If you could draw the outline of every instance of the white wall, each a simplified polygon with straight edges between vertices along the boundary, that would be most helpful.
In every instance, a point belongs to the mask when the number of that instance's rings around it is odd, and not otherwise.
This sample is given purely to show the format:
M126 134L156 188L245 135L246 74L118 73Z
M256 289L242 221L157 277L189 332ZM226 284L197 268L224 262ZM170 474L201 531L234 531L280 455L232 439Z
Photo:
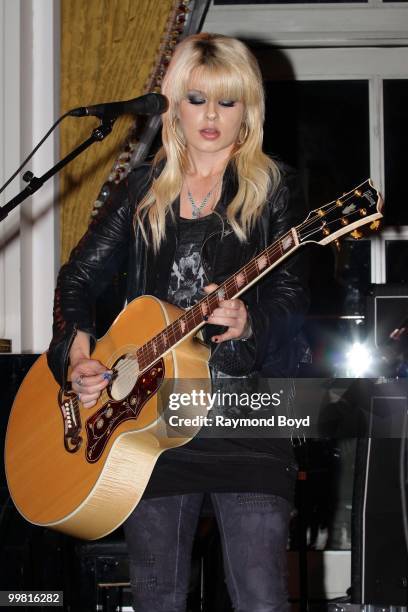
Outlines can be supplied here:
M367 0L367 2L348 4L331 3L313 4L302 3L296 4L255 5L211 6L205 20L203 30L213 32L271 43L280 48L301 47L363 46L386 45L406 45L408 37L407 7L405 1L383 4L381 0Z
M8 178L58 117L59 67L59 0L0 0L0 185ZM57 212L55 205L56 182L52 180L20 207L14 210L0 228L0 337L12 339L13 352L42 352L48 345L51 333L53 291L58 263ZM57 136L53 135L47 140L27 166L37 176L44 174L58 159ZM24 184L17 178L0 197L1 206L24 188Z

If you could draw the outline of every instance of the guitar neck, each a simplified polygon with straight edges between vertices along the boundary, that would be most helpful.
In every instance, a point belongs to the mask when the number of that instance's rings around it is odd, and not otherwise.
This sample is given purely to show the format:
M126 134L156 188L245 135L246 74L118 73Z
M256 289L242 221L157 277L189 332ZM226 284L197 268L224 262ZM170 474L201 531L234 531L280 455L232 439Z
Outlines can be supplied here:
M299 246L298 234L295 228L291 228L288 232L261 252L235 273L229 277L214 291L197 303L136 351L136 356L138 360L140 371L145 370L159 358L191 334L195 332L205 324L208 318L219 305L221 301L236 298L244 292L266 274Z

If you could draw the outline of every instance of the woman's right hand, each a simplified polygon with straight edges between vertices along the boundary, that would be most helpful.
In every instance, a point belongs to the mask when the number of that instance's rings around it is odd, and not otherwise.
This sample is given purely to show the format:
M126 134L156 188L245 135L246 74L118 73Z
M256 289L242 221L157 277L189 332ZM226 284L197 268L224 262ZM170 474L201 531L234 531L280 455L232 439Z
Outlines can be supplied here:
M82 358L77 361L71 371L71 380L72 388L78 396L84 407L89 408L95 405L100 396L102 391L110 382L113 372L109 370L99 361L87 358Z
M101 362L90 358L89 354L90 348L89 335L82 331L78 331L71 348L70 353L71 377L71 383L73 391L77 394L84 407L89 408L95 405L100 396L102 391L109 383L112 377L112 371L107 369Z

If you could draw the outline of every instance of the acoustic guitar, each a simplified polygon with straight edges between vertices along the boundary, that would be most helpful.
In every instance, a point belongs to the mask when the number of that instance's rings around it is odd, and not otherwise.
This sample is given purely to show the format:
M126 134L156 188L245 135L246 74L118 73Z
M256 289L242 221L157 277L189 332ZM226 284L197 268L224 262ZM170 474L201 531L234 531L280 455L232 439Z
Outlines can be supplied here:
M350 192L310 213L303 223L292 228L226 280L213 292L186 311L150 296L138 297L125 308L102 339L98 340L93 356L114 371L114 377L93 408L85 410L72 391L60 389L48 367L45 354L38 359L25 378L14 401L7 429L5 449L6 475L11 496L19 512L31 523L50 528L84 539L96 539L108 534L121 524L137 505L146 487L157 459L164 450L186 443L196 435L201 427L170 427L165 413L169 394L177 391L177 386L199 380L202 388L210 390L208 361L209 350L196 335L222 299L236 298L304 244L311 243L325 245L366 224L376 230L382 215L382 198L369 179ZM178 411L178 416L191 414L190 408L186 406ZM202 413L208 413L204 405Z

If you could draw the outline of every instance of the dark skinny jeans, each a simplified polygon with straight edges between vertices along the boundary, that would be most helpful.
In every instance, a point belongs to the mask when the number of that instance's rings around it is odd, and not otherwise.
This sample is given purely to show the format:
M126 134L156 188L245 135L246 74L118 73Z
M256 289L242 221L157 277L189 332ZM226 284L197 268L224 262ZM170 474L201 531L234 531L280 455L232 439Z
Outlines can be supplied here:
M275 495L260 493L212 493L211 497L221 537L226 581L235 612L289 612L287 587L286 548L291 505L287 500ZM130 572L134 612L185 612L189 583L192 546L204 495L195 493L142 500L124 524L130 559Z

